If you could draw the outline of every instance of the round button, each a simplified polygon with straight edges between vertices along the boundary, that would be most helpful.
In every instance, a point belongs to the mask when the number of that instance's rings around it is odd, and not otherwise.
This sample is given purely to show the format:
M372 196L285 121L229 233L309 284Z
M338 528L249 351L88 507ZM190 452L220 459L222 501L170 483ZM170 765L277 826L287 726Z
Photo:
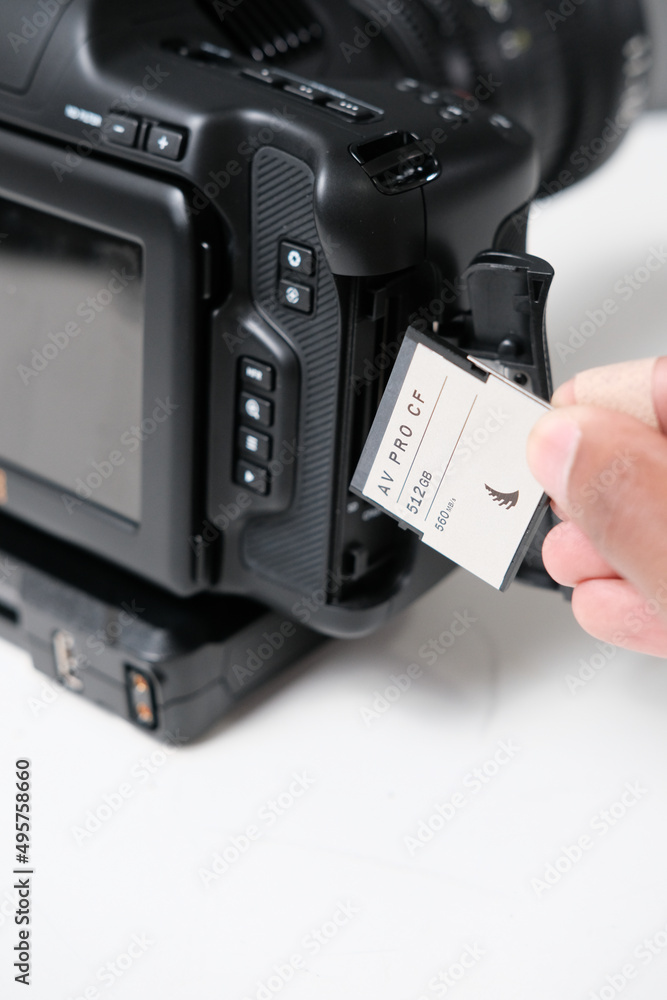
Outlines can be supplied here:
M288 256L288 260L289 264L293 269L297 269L301 266L302 262L302 257L300 253L296 250L291 250Z
M287 301L292 305L297 305L300 301L301 296L298 288L291 286L285 291Z
M457 121L464 122L469 120L469 114L462 108L456 105L451 104L439 109L439 115L446 121L452 122Z
M516 338L508 337L501 342L498 347L498 352L499 356L507 358L513 358L517 357L522 353L522 349L521 345Z
M512 128L513 124L508 118L503 115L499 114L493 114L489 120L492 125L498 128L508 130Z
M440 103L443 98L442 92L438 90L433 90L422 93L419 98L422 104L433 105Z
M247 414L251 419L256 420L260 419L261 412L259 402L255 399L248 399L245 404L245 409Z

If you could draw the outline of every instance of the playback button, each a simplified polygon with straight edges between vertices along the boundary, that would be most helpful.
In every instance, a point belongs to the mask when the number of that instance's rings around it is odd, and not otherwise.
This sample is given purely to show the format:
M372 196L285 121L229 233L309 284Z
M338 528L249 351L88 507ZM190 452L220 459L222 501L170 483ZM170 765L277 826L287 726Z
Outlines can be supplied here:
M242 461L237 463L236 474L236 481L256 493L263 496L267 495L269 491L269 474L267 470L248 462Z

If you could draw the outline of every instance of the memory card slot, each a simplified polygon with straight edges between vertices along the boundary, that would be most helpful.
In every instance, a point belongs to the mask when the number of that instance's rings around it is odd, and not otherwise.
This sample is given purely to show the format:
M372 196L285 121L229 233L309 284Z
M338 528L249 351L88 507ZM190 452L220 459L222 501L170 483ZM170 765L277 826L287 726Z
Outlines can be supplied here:
M412 540L374 506L350 495L349 484L369 434L407 326L406 311L410 303L403 276L391 278L385 283L377 279L348 282L344 291L348 302L348 334L346 346L344 379L346 390L341 397L340 420L340 475L337 505L341 513L334 526L331 555L331 570L346 582L332 597L332 604L363 600L363 595L378 588L391 592L405 562L405 552Z
M371 428L399 348L399 333L396 322L396 302L381 294L368 292L360 296L360 306L355 325L354 354L350 378L352 409L351 433L348 460L348 482L351 478ZM382 302L382 314L373 318L378 306L378 297Z

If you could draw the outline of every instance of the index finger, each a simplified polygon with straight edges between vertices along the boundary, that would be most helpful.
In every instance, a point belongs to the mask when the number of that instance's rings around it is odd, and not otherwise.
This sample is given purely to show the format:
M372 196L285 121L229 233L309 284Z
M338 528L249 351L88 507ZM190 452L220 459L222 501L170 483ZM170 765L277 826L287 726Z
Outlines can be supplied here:
M553 395L552 404L557 407L579 404L597 405L633 416L667 435L667 357L631 361L586 370L562 385Z

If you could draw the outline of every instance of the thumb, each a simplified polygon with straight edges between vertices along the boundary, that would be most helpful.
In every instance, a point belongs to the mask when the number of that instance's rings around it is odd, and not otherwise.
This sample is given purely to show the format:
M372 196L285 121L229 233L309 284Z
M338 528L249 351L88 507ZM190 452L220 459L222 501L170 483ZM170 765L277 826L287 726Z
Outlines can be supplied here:
M552 411L541 419L532 432L528 445L528 461L534 475L563 512L579 526L601 555L619 575L631 582L647 599L660 600L662 617L667 621L667 438L633 417L596 407L566 406Z

